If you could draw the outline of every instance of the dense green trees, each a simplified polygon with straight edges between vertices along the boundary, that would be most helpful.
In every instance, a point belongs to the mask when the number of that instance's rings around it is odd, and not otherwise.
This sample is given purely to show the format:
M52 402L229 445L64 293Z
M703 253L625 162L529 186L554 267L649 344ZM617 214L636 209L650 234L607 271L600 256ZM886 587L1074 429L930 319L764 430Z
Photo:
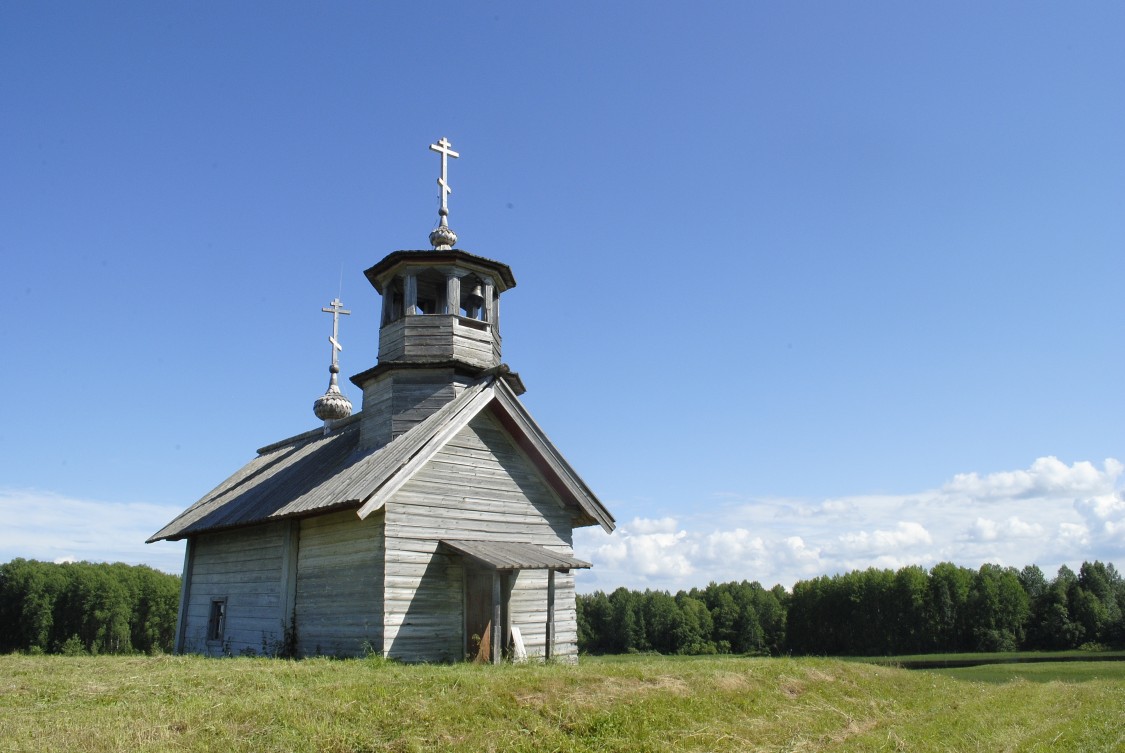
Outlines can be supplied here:
M1035 565L1016 570L986 563L978 571L943 562L928 570L914 566L896 571L873 569L800 581L789 594L776 585L771 591L754 582L717 584L672 595L659 591L633 592L621 587L608 596L602 592L578 597L579 649L595 654L652 651L663 653L786 653L830 655L871 655L1076 648L1086 644L1125 646L1125 583L1112 564L1084 563L1077 574L1064 566L1050 582Z
M781 600L787 597L783 589L766 590L759 583L742 583L710 584L707 588L680 592L673 596L663 591L634 592L622 587L607 595L602 592L577 596L579 649L592 653L620 653L650 651L671 654L750 653L781 652L785 643L785 608Z
M756 582L730 582L677 593L620 589L577 596L579 649L591 653L659 652L669 654L748 653L774 654L867 655L1077 648L1086 645L1125 646L1125 581L1112 564L1084 562L1077 573L1064 565L1050 581L1035 565L1016 570L986 563L978 571L943 562L928 570L909 566L896 571L873 569L800 581L789 594L779 585L767 590ZM0 651L119 653L172 651L181 579L141 566L84 563L56 564L19 559L0 565Z
M87 563L54 564L16 558L0 566L0 652L21 651L111 653L172 651L177 615L180 578L145 567L121 564Z

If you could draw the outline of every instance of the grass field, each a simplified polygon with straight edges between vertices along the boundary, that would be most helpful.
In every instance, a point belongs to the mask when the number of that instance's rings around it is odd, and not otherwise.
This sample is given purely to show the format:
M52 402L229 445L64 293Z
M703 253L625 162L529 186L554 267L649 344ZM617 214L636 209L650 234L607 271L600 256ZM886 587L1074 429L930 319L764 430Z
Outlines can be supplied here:
M1125 751L1125 663L1006 665L953 670L915 671L835 660L714 658L687 661L648 657L619 660L584 659L578 666L405 666L379 661L204 659L196 657L77 657L0 655L0 751L307 751L312 752L441 751Z
M929 671L964 681L979 682L1001 683L1019 680L1034 682L1082 682L1103 680L1118 683L1125 687L1125 662L1067 662L1054 662L1005 664L991 664L962 668L944 668Z
M849 660L903 667L913 669L926 669L949 668L987 664L1054 662L1077 662L1084 663L1109 661L1114 662L1125 661L1125 651L1096 651L1071 650L1053 652L1033 651L988 653L984 652L936 654L906 655L887 657L848 657Z

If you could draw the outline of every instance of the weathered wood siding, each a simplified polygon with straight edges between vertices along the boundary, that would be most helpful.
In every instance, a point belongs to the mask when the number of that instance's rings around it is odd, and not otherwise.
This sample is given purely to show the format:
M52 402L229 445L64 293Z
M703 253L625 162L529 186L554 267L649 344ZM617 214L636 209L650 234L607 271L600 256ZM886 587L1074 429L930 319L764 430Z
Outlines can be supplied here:
M392 438L400 436L457 396L465 385L455 378L451 369L446 372L436 373L425 372L416 374L409 373L396 375L391 408L391 432Z
M547 613L548 573L544 570L526 570L518 573L513 584L510 608L512 625L520 629L529 656L545 656ZM553 659L562 662L576 662L578 657L574 575L557 572L555 578L555 644L551 653Z
M383 362L390 361L408 361L456 359L472 365L488 368L499 364L500 350L499 338L494 335L492 326L484 322L451 314L407 315L382 327L380 334L379 360Z
M382 645L383 537L383 515L375 514L361 521L353 510L301 519L297 560L295 606L298 651L303 655L358 656L369 650L379 651Z
M461 393L470 382L467 378L456 375L452 368L416 370L387 374L364 385L361 447L376 447L384 445L407 431Z
M199 535L193 542L192 569L183 636L185 652L214 655L238 654L252 650L259 653L274 650L283 638L283 623L281 586L283 538L287 529L285 523L272 523L237 530ZM222 641L207 641L207 634L212 602L216 599L226 599L225 627Z
M463 568L459 557L437 551L439 539L472 539L535 544L572 555L571 518L568 512L494 417L486 412L476 417L386 504L386 608L384 644L386 655L409 661L458 660L464 656L463 609ZM546 571L525 571L514 578L510 623L520 628L531 655L543 655L546 618ZM556 654L561 658L577 655L573 575L557 575Z

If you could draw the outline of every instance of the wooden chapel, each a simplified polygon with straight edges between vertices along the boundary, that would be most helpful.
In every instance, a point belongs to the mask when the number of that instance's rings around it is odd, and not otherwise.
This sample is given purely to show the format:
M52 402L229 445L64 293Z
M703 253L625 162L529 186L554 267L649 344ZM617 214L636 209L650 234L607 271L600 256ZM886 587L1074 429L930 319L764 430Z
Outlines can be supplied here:
M148 540L187 540L176 650L214 655L249 653L352 656L370 653L406 661L499 660L515 647L535 659L577 660L574 571L591 565L574 557L572 533L575 527L597 525L612 532L615 520L518 401L524 385L501 360L500 297L517 284L508 265L455 248L457 237L448 226L448 159L459 156L443 138L429 148L441 155L439 226L430 234L431 249L394 251L364 273L383 300L377 365L350 378L364 395L357 413L337 385L338 317L347 313L338 299L323 310L334 315L329 389L313 406L323 426L261 448L257 456Z

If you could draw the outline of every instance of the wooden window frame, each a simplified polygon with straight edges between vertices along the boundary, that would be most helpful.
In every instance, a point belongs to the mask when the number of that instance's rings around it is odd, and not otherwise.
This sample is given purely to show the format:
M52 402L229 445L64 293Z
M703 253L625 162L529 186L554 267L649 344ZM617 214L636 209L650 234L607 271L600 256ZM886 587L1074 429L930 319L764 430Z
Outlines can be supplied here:
M207 643L220 643L224 640L227 617L227 597L211 598L209 616L207 628Z

